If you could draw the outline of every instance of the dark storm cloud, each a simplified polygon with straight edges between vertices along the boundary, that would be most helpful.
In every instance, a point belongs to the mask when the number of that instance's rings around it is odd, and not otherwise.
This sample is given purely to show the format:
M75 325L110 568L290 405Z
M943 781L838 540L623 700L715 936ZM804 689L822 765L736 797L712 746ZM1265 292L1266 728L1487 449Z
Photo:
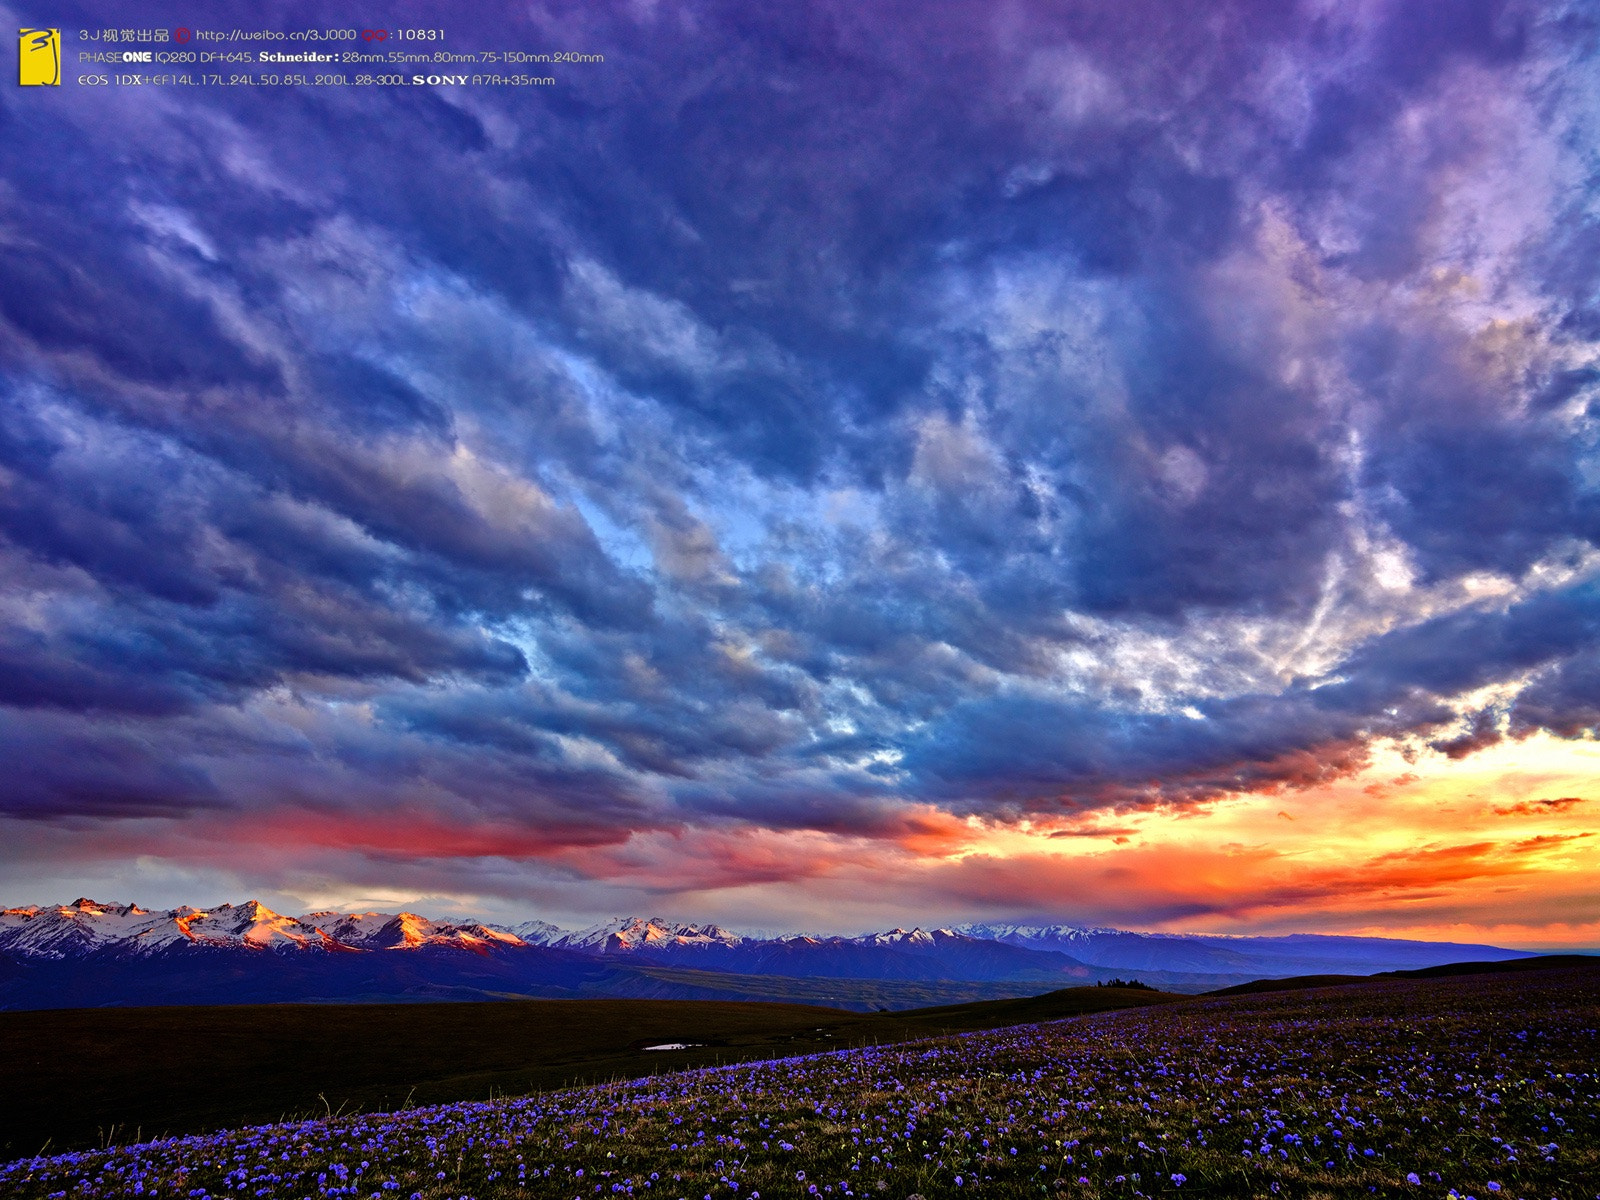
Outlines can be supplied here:
M1505 607L1463 611L1374 639L1337 667L1334 681L1292 686L1275 693L1197 701L1189 713L1131 712L1099 704L1022 694L965 704L915 742L904 763L918 778L923 794L942 794L951 800L981 794L983 804L1054 807L1193 798L1281 785L1301 786L1335 776L1365 761L1364 745L1373 737L1426 733L1457 722L1448 700L1485 685L1536 673L1511 709L1512 729L1523 734L1543 727L1568 737L1593 732L1597 692L1580 682L1600 633L1600 591L1589 583ZM1464 731L1434 741L1434 747L1454 759L1500 741L1501 713L1486 708L1470 715ZM1560 708L1543 699L1565 683L1570 673L1574 687ZM1566 724L1557 728L1549 716L1564 708Z
M67 818L174 816L224 805L228 800L205 772L167 758L162 749L136 733L113 728L78 728L58 717L8 711L0 716L0 749L9 770L0 811L4 816L40 820Z
M399 595L412 573L333 515L266 495L248 482L151 435L80 422L83 414L41 403L39 421L0 421L0 459L11 475L0 509L0 525L17 551L57 572L35 582L56 598L47 621L8 629L6 691L10 704L144 710L231 699L297 674L424 680L442 672L514 679L526 666L519 651L428 606L406 605Z
M925 792L958 804L970 796L980 812L993 806L1010 813L1162 800L1175 802L1285 784L1306 785L1337 775L1362 761L1357 723L1345 715L1325 712L1303 698L1252 697L1217 705L1199 717L1117 711L1086 703L1075 704L1019 696L964 707L939 724L937 734L919 739L905 761Z
M0 95L0 538L0 687L9 756L28 756L8 811L33 817L295 807L350 816L395 801L435 822L552 831L520 852L703 821L897 837L906 802L980 815L1204 798L1246 788L1305 785L1360 765L1373 737L1420 738L1455 756L1539 728L1574 737L1596 727L1594 367L1592 168L1581 156L1596 77L1578 28L1537 3L1217 4L1202 19L1166 4L681 6L662 1L449 15L451 46L600 51L604 64L559 64L554 88L221 90L213 93ZM325 23L292 4L249 15L262 28ZM1465 713L1467 692L1517 683L1513 699Z

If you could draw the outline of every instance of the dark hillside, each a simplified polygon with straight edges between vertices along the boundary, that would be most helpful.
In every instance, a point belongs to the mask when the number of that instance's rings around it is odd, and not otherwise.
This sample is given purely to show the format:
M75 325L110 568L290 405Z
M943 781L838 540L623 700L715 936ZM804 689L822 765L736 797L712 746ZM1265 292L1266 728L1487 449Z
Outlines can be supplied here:
M0 1158L34 1153L49 1139L57 1149L210 1129L336 1110L375 1110L513 1094L681 1068L995 1027L1178 999L1158 992L1086 987L1026 999L979 1002L899 1013L860 1013L795 1004L650 999L524 1000L471 1004L232 1005L0 1012ZM684 1050L650 1051L645 1046L694 1042Z
M1548 970L1566 968L1600 967L1600 956L1566 954L1539 956L1508 960L1444 964L1425 968L1384 972L1373 975L1314 975L1258 980L1205 993L1211 996L1234 996L1366 983L1377 980L1411 978L1419 979Z

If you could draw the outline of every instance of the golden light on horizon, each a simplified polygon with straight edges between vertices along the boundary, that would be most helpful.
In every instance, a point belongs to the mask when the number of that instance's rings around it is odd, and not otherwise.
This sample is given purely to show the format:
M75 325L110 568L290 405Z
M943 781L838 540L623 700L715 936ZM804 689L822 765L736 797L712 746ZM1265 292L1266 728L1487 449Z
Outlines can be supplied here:
M1122 918L1137 923L1138 892L1147 895L1151 916L1142 927L1178 932L1257 932L1273 928L1474 941L1508 940L1537 946L1592 945L1600 940L1600 909L1592 884L1600 874L1600 743L1536 735L1522 741L1505 741L1462 759L1387 743L1375 746L1369 766L1356 774L1317 787L1239 795L1191 807L1093 813L1071 819L1037 818L1011 825L965 824L966 841L944 846L940 862L1037 882L1024 893L1038 907L1048 903L1051 881L1096 879L1125 896Z

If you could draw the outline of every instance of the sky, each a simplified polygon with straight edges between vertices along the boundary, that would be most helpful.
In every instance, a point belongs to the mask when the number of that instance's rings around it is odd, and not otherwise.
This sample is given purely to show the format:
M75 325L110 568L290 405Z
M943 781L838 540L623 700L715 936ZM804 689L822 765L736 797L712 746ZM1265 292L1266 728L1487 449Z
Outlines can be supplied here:
M444 28L449 49L578 52L547 87L82 87L0 88L0 904L133 901L151 908L257 898L285 912L342 906L580 924L626 913L824 933L1013 918L1190 932L1363 932L1541 947L1600 946L1600 21L1592 4L1502 0L1071 0L754 4L739 0L538 0L520 5L389 5L387 25ZM3 0L9 26L149 25L148 6ZM337 26L327 4L206 4L194 23L285 30Z

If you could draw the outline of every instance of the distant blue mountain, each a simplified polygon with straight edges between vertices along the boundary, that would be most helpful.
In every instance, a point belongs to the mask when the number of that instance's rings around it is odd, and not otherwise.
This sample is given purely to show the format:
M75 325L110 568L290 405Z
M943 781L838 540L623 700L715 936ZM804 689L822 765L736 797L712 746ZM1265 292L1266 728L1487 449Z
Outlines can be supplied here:
M1487 945L1328 935L1238 936L1139 933L1063 925L977 924L958 927L960 933L1020 947L1066 953L1094 967L1122 970L1287 977L1308 974L1367 974L1389 970L1414 969L1464 961L1497 961L1527 956L1531 953Z

